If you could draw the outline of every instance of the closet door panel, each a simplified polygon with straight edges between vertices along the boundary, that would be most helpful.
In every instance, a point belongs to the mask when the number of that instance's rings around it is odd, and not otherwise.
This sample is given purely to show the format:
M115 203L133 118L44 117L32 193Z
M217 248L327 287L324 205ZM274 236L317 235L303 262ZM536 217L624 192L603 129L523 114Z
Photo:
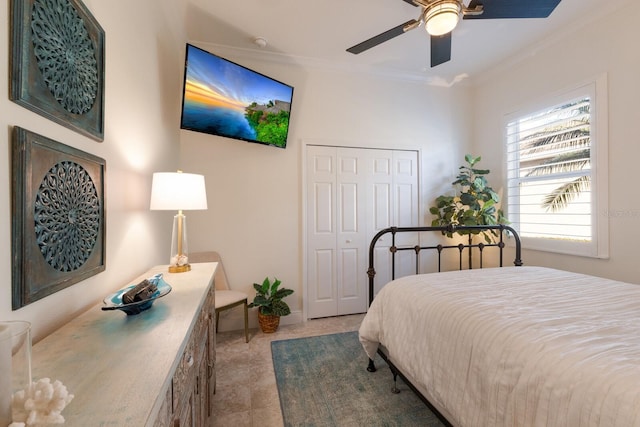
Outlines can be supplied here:
M309 318L332 316L336 314L337 298L336 276L335 272L336 252L336 163L335 148L309 146L307 154L307 171L308 175L307 188L307 282L308 314Z
M418 164L417 151L393 151L393 216L395 225L399 227L410 227L419 225L418 214L419 210L418 195ZM408 251L396 256L395 278L415 274L416 260L414 251ZM396 245L401 246L415 246L420 244L418 233L400 233L396 239Z
M366 270L366 256L362 248L367 246L367 233L366 226L367 218L365 192L366 185L368 178L365 165L367 150L348 148L337 148L337 155L338 162L337 179L339 193L337 203L337 212L338 230L336 238L337 254L337 289L338 295L337 314L342 315L366 312L367 306L366 275L358 274Z

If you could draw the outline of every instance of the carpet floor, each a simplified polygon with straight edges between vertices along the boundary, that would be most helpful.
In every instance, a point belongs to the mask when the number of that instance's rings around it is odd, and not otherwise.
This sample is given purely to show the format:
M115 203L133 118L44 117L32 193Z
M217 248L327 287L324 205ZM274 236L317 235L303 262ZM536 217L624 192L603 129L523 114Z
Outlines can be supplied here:
M441 422L417 396L398 378L399 395L391 393L392 375L384 361L378 355L375 360L378 371L372 374L366 371L367 357L359 342L357 331L322 336L275 341L271 343L275 375L285 427L384 426L419 426L428 427L443 426Z

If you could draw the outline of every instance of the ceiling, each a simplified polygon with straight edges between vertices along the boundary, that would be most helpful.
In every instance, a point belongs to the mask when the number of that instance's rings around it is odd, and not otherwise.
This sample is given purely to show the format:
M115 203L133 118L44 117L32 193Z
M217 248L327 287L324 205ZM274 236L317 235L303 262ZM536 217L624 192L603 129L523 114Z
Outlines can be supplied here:
M433 85L448 86L473 77L513 58L533 53L535 47L556 34L571 30L627 4L631 0L562 0L549 18L539 19L461 20L452 34L452 61L430 68L429 38L423 27L417 28L358 55L346 52L347 48L411 19L418 19L420 9L400 0L188 0L187 20L188 38L193 43L202 42L217 46L214 52L224 56L224 50L230 49L252 55L261 55L279 60L356 70L424 81ZM254 44L254 37L262 37L268 41L264 48Z

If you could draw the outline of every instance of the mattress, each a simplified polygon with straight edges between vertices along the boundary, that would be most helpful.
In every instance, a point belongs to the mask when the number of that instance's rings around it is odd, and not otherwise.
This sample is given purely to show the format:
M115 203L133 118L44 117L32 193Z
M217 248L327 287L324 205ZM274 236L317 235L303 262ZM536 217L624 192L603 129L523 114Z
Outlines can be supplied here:
M640 426L640 286L586 275L540 267L505 267L416 275L395 280L384 286L372 303L359 329L360 341L371 359L381 344L390 359L453 425L474 427L487 426Z

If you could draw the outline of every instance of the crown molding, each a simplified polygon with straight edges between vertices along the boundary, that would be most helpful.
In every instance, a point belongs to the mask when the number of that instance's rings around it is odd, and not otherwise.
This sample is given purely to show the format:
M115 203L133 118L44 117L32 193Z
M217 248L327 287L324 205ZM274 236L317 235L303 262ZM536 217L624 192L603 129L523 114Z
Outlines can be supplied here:
M435 87L448 88L468 79L468 74L463 74L453 77L449 80L441 76L428 75L424 72L412 72L391 67L384 67L356 64L343 61L332 61L309 57L287 54L271 50L240 48L232 46L200 41L189 41L189 43L223 56L227 56L239 60L246 59L250 61L268 62L280 64L340 73L365 75L388 80L410 83L424 84Z

